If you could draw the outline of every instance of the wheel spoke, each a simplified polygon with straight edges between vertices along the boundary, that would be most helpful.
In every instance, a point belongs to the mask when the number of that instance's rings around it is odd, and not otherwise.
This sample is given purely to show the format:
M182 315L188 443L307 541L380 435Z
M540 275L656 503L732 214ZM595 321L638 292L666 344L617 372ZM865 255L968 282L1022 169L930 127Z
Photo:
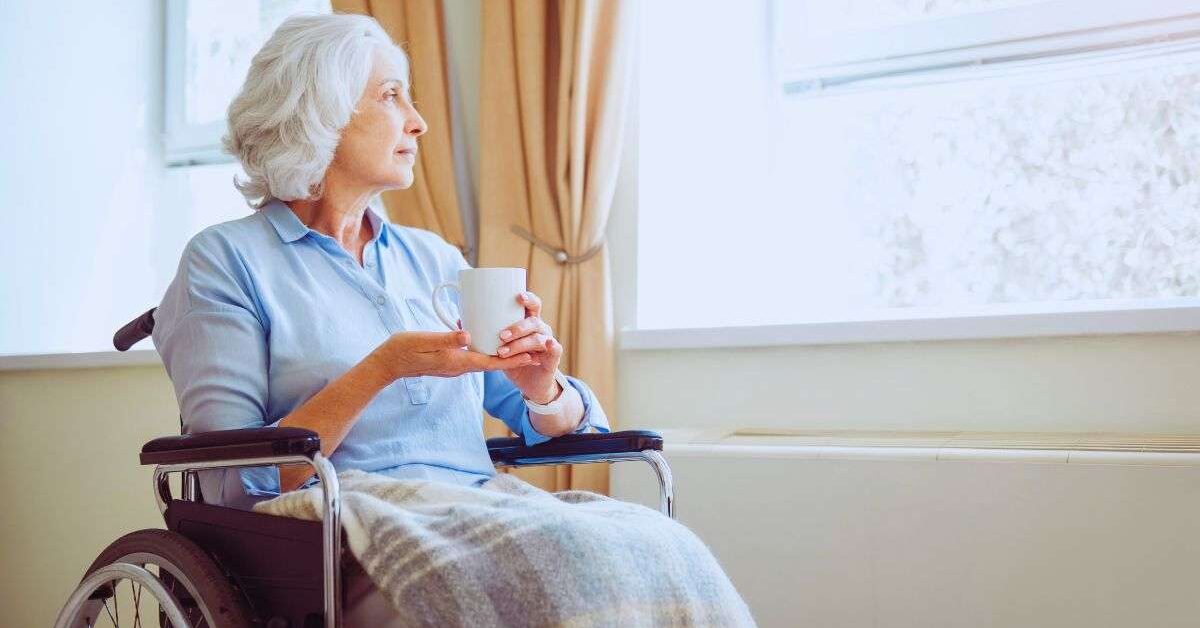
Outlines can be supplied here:
M140 628L141 625L140 620L140 594L143 586L139 583L133 592L134 614L134 628ZM133 589L133 583L131 580L131 589Z
M104 597L103 602L105 610L114 626L115 627L119 628L119 622L113 618L113 614L108 605L108 599ZM116 596L114 592L114 594L113 598L115 603ZM115 592L115 586L113 591ZM119 618L119 612L117 616Z

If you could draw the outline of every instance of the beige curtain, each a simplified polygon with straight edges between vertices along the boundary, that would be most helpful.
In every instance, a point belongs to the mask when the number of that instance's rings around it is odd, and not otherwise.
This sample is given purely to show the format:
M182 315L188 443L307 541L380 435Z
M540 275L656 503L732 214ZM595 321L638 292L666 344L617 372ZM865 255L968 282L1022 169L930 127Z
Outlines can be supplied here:
M332 0L332 8L338 12L371 15L409 55L413 98L429 129L419 140L418 162L414 169L415 179L410 189L386 191L382 197L391 219L397 223L432 230L466 253L466 242L456 185L452 146L451 109L442 0Z
M628 0L484 0L483 7L481 114L480 266L517 266L529 269L529 287L545 301L543 315L565 347L564 372L581 378L593 388L614 421L613 336L608 261L604 235L618 173L632 53L634 3ZM607 493L608 465L521 470L521 476L549 490L577 488Z

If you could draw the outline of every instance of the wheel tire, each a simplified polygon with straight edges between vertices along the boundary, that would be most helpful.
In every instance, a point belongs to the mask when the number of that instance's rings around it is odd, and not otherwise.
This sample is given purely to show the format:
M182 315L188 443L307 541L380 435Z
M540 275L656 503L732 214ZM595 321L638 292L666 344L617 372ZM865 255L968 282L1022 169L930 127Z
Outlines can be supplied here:
M213 619L213 628L248 628L253 625L252 614L247 603L215 561L201 548L191 540L175 532L158 529L144 529L126 534L109 545L93 562L84 575L84 579L94 571L132 554L149 554L158 559L148 563L159 565L160 580L168 587L173 579L162 565L167 564L180 572L194 587L195 591L190 591L180 582L173 587L182 603L194 602L193 611L186 612L193 626L198 625L205 609ZM122 562L143 563L139 561L126 560Z

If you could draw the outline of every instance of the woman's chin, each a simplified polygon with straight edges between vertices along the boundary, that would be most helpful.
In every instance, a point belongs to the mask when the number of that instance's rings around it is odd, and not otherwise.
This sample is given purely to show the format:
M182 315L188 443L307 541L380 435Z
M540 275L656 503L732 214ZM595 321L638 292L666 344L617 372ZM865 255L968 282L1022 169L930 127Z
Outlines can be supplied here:
M406 189L412 186L414 182L414 176L410 167L406 170L396 173L385 183L386 189Z

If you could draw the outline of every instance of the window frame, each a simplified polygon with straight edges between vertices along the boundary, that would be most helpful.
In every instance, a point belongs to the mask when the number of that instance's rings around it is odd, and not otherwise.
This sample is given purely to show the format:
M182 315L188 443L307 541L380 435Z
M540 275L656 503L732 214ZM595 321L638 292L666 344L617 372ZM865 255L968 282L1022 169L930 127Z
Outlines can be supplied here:
M623 350L651 350L812 345L1083 336L1164 333L1193 333L1200 330L1200 296L1164 299L1133 299L1026 304L997 304L993 306L947 311L941 308L901 308L872 318L820 321L775 325L690 328L624 328L619 335L619 348Z
M222 153L220 139L225 130L225 123L221 121L204 124L187 124L185 114L185 83L187 46L186 35L186 21L190 0L169 0L166 5L164 76L164 133L163 140L164 156L168 167L226 163L233 161L233 157Z
M772 52L786 94L803 93L881 77L910 76L960 67L977 68L1005 65L1091 51L1099 52L1139 45L1143 42L1169 42L1195 33L1200 26L1200 13L1190 0L1157 0L1153 3L1115 3L1103 12L1095 10L1095 0L1041 0L872 28L841 30L808 27L801 4L790 0L771 0L773 13Z
M223 152L221 138L227 129L224 119L203 124L190 124L186 122L186 105L187 19L189 6L193 0L167 0L164 18L163 135L164 158L167 167L224 164L235 161L234 157ZM322 2L322 9L328 9L328 2Z

